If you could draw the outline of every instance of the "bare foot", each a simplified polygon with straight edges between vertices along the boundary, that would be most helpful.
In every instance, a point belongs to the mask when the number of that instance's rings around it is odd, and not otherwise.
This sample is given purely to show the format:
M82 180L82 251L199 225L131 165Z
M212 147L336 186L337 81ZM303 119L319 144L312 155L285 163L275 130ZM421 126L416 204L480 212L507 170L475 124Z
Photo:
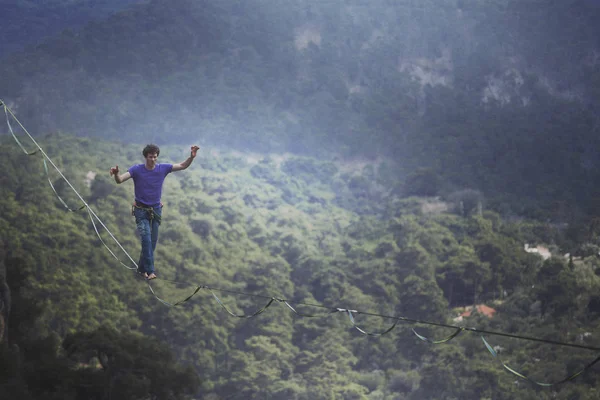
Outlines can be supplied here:
M146 274L146 278L149 280L151 280L157 278L157 276L153 273L149 274L151 275Z

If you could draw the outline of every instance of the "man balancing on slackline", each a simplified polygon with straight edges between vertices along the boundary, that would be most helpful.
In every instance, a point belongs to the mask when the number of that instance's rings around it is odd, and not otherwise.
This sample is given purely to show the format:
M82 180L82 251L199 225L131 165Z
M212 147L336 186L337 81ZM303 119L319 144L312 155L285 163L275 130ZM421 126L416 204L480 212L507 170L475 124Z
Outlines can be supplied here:
M135 216L137 228L141 238L142 247L137 271L148 280L155 279L154 254L158 238L158 230L161 222L162 210L161 196L164 180L169 173L183 170L189 167L196 156L198 146L191 146L191 152L189 157L181 163L176 164L160 163L156 162L160 152L159 146L150 143L143 150L145 163L131 166L126 173L119 175L119 166L110 169L110 175L114 177L117 184L123 183L132 177L134 182L135 201L131 212Z

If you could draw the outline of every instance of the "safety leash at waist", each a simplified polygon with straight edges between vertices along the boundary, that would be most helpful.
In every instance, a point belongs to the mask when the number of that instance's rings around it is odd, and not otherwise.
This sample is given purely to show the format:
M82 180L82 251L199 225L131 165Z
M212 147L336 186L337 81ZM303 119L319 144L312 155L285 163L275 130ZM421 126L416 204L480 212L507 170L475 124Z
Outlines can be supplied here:
M143 205L143 206L134 201L132 204L132 210L131 212L133 217L135 214L135 208L139 209L144 210L149 214L149 218L147 218L151 221L155 218L160 225L161 221L161 215L156 213L155 214L154 207ZM160 203L160 207L163 207L163 203Z

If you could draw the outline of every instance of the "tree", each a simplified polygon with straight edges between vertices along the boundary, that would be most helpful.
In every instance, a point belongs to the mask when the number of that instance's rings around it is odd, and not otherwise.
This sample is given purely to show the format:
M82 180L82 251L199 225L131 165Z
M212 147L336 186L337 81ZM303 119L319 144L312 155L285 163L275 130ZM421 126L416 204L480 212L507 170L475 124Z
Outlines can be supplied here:
M166 400L191 398L199 382L191 367L183 367L176 364L173 354L164 346L157 346L152 339L140 334L131 332L121 333L103 326L91 332L80 332L67 336L63 343L63 347L76 370L76 385L79 393L84 394L90 398L109 398L114 400L123 399L162 399Z
M443 289L445 295L449 303L453 306L469 304L473 304L481 293L483 287L489 280L491 275L488 263L481 262L471 247L462 246L458 248L457 254L449 259L439 270L437 276L439 286Z
M10 313L11 303L10 287L8 285L6 281L6 267L4 263L4 256L3 243L0 239L0 347L5 347L8 342L8 321Z
M578 287L576 275L563 260L556 258L552 258L544 262L543 266L539 271L537 277L536 289L535 291L542 303L542 314L551 314L556 317L563 315L567 315L575 310L577 305L577 299Z
M405 195L410 196L414 195L417 196L434 196L438 194L440 189L441 180L437 173L432 168L419 168L408 176L406 179L404 190Z

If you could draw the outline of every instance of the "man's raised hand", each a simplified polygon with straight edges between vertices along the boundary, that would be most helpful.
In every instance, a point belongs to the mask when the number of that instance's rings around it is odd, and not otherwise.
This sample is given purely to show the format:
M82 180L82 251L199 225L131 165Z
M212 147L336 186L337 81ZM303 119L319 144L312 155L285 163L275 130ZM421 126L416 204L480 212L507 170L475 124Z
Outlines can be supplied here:
M191 157L194 158L196 157L196 153L199 148L199 146L194 145L192 146L191 147Z
M119 167L117 166L110 168L110 176L117 175L119 172Z

